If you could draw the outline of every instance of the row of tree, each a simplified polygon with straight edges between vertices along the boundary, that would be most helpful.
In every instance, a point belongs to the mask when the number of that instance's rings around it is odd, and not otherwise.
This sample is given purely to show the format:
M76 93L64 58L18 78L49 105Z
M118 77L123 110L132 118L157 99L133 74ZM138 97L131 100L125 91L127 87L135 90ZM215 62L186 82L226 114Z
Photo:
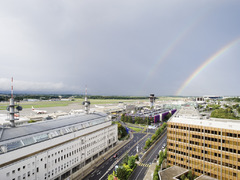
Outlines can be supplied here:
M221 109L215 109L213 112L212 110L211 117L217 118L230 119L239 119L238 116L237 118L231 108L226 108L228 109L219 108Z
M148 97L144 97L140 96L141 97L137 96L136 97L134 96L106 96L94 95L90 95L89 98L94 99L120 99L125 100L140 99L148 99Z
M120 140L124 138L128 135L126 128L122 126L122 124L114 121L111 123L119 125L118 126L118 140Z
M118 180L127 180L130 176L133 171L136 167L136 160L138 160L138 155L134 156L130 156L126 155L123 159L123 161L121 165L116 169L116 173L115 171L112 172L114 173L108 176L108 180L113 180L117 177Z
M55 94L47 95L48 94L44 95L39 95L23 94L14 94L14 99L17 101L21 101L25 99L34 99L43 100L58 99L59 97L60 96ZM5 94L7 95L0 95L0 101L7 101L9 100L11 96L10 94ZM62 98L67 98L72 97L72 95L61 95Z
M180 176L180 180L195 180L193 179L197 178L197 176L193 174L191 170L190 171L189 170L187 174L183 174Z
M153 123L153 118L151 117L137 117L133 118L132 116L129 116L125 114L124 113L121 117L121 121L130 123L135 124L144 124L148 125L146 124L151 125L149 124Z
M156 130L155 132L156 133L152 135L150 140L150 138L149 137L145 143L144 149L148 149L162 134L167 125L168 124L164 122L161 127Z
M229 98L225 99L225 101L238 102L240 103L240 98Z
M159 180L159 176L158 173L162 164L165 158L166 160L167 156L167 147L164 152L162 151L160 151L159 156L159 163L156 167L154 171L153 178L153 180Z
M30 99L49 100L50 99L59 98L60 95L63 98L75 97L76 98L84 98L85 95L67 94L16 94L14 95L15 99L15 100L19 100ZM125 96L107 96L93 95L89 95L89 98L92 99L118 99L127 100L144 99L148 99L148 97L143 97ZM0 94L0 101L8 101L8 99L12 96L9 94Z

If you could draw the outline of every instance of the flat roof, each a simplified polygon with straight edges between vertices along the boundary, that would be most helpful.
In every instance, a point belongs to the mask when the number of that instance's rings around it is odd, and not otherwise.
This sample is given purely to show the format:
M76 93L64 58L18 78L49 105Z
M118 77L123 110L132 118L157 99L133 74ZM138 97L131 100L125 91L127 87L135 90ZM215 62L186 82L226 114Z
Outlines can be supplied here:
M225 129L234 130L240 130L240 120L224 119L216 118L204 119L195 108L190 106L191 107L185 107L179 110L170 120L170 122L180 123L185 124L200 126L210 127L215 128Z
M194 180L216 180L216 179L205 175L201 175L203 176L200 176Z
M56 119L51 120L47 120L34 123L31 123L11 128L0 128L2 131L0 135L0 142L12 139L30 135L48 131L61 128L78 124L83 122L87 122L89 121L93 122L100 119L105 120L105 119L107 115L103 113L100 113L96 114L84 114L72 115L60 117Z
M11 128L9 127L0 127L0 154L3 153L24 147L47 140L80 130L96 125L103 123L107 121L107 114L103 113L95 113L93 114L84 114L72 115L61 117L56 119L43 121L19 126Z
M187 169L177 166L172 166L162 171L159 172L161 173L159 173L161 177L162 180L172 180L176 178L173 178L184 173L188 171Z
M190 170L177 166L174 165L164 170L159 172L160 175L162 180L176 180L176 176L177 177L183 174L184 174ZM196 180L216 180L216 179L206 175L202 175L195 179Z

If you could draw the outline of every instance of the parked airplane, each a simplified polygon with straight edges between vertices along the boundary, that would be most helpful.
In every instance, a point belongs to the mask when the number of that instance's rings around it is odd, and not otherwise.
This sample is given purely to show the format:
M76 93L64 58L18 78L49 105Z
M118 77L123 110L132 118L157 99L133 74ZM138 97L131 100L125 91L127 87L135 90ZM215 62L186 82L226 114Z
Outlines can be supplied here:
M96 105L95 106L95 107L100 108L104 108L104 106Z
M46 114L48 112L45 110L35 110L33 106L32 107L32 111L36 112L38 114Z

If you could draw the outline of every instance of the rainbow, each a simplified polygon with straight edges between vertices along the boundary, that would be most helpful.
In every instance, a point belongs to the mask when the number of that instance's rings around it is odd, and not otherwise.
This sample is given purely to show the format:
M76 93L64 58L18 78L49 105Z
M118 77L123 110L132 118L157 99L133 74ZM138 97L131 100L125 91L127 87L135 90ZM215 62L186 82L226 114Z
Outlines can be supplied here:
M239 41L240 43L240 37L238 37L238 38L232 41L226 45L210 57L206 60L188 77L177 91L175 95L177 96L181 94L184 89L188 86L195 77L199 74L210 64L215 60L222 55L228 50L238 43Z
M204 14L202 16L202 14L197 17L193 19L193 21L181 31L180 32L177 36L168 46L163 52L159 59L155 62L150 70L146 76L144 80L142 85L144 86L147 81L148 80L155 75L155 71L156 73L162 63L168 58L171 54L186 37L187 36L192 32L201 21L205 19L205 18L208 14L209 10Z

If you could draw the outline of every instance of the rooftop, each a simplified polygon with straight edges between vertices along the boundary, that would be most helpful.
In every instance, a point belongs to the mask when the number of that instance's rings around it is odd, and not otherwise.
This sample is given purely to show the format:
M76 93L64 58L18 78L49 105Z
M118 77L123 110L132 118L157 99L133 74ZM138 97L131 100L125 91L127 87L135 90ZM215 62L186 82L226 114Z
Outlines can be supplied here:
M168 168L160 172L159 171L159 175L160 175L162 180L174 180L178 179L175 177L178 177L182 175L183 174L184 174L190 170L187 170L187 169L180 167L176 166L172 166ZM202 175L195 179L196 180L215 180L217 179L204 175Z
M198 178L195 179L198 180L216 180L216 179L205 175L201 175L203 176L199 176Z
M175 114L170 120L170 122L174 122L179 123L192 125L203 126L208 127L225 129L234 130L240 130L240 122L239 120L225 119L216 118L204 119L194 107L190 106L191 107L184 107L175 113Z
M13 150L25 146L43 141L51 138L60 136L69 133L76 131L102 123L106 121L107 114L102 113L93 114L85 114L66 116L58 118L53 120L49 120L33 123L12 128L0 128L0 153L6 151L6 147L8 151Z
M171 166L173 167L170 167L164 170L159 173L161 177L162 180L172 180L177 178L173 178L188 171L187 169L181 167L175 166Z

